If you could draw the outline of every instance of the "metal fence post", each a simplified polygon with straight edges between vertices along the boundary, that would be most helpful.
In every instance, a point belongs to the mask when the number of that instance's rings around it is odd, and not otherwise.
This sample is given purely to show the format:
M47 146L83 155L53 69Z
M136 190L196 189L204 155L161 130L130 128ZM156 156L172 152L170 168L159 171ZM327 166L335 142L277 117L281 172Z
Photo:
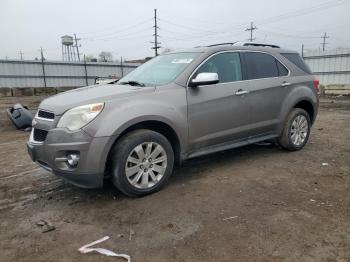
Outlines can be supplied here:
M88 83L88 81L87 69L86 58L84 54L84 63L85 77L86 86L90 85Z
M41 59L42 69L44 84L45 92L47 96L47 89L46 76L44 62L43 50L41 47Z
M121 72L121 76L122 78L124 74L123 69L123 57L121 57L120 62Z

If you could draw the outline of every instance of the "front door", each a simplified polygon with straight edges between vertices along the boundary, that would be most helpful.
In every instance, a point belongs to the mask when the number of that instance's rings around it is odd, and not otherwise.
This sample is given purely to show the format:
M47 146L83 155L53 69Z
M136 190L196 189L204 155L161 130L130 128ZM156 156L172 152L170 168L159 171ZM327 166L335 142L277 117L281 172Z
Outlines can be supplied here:
M246 131L250 122L250 109L244 92L248 90L249 85L246 81L242 81L242 74L240 56L239 52L221 52L210 57L197 69L192 78L195 78L198 73L217 73L219 77L219 84L206 85L195 87L188 87L188 115L189 135L190 151L195 151L202 148L232 141L244 139L248 136Z

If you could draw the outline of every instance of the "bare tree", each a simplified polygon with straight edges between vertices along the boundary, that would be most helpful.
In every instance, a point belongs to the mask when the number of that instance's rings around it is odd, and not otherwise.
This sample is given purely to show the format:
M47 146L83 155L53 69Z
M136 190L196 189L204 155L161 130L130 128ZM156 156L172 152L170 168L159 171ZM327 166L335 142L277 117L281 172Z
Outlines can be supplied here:
M99 54L99 61L102 62L112 62L113 60L113 56L111 52L103 51Z
M94 57L94 55L90 54L86 55L85 58L86 62L97 62L97 58Z

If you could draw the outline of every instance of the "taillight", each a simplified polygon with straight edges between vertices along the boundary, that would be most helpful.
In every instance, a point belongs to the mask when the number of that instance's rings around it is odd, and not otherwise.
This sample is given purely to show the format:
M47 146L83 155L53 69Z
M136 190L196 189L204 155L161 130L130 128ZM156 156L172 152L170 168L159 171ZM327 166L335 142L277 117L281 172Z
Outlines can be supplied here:
M319 84L319 80L318 79L314 79L313 81L314 87L315 90L318 95L320 95Z

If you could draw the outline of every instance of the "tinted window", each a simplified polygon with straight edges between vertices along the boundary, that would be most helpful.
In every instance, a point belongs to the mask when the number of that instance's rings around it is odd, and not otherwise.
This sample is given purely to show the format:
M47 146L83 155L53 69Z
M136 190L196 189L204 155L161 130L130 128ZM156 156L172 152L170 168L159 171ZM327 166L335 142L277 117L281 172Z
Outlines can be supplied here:
M203 64L196 72L195 76L200 73L217 73L219 77L219 83L231 82L236 81L242 80L241 66L240 62L240 58L238 53L233 53L227 52L216 55L212 57Z
M287 76L288 74L288 69L277 60L276 61L277 65L279 74L279 76Z
M305 72L309 74L313 74L308 66L300 56L298 53L283 53L280 55L282 55L287 58L287 59L298 67Z
M268 54L256 52L246 52L245 55L245 59L247 66L247 78L250 79L268 78L272 77L276 77L279 75L277 65L274 57Z

